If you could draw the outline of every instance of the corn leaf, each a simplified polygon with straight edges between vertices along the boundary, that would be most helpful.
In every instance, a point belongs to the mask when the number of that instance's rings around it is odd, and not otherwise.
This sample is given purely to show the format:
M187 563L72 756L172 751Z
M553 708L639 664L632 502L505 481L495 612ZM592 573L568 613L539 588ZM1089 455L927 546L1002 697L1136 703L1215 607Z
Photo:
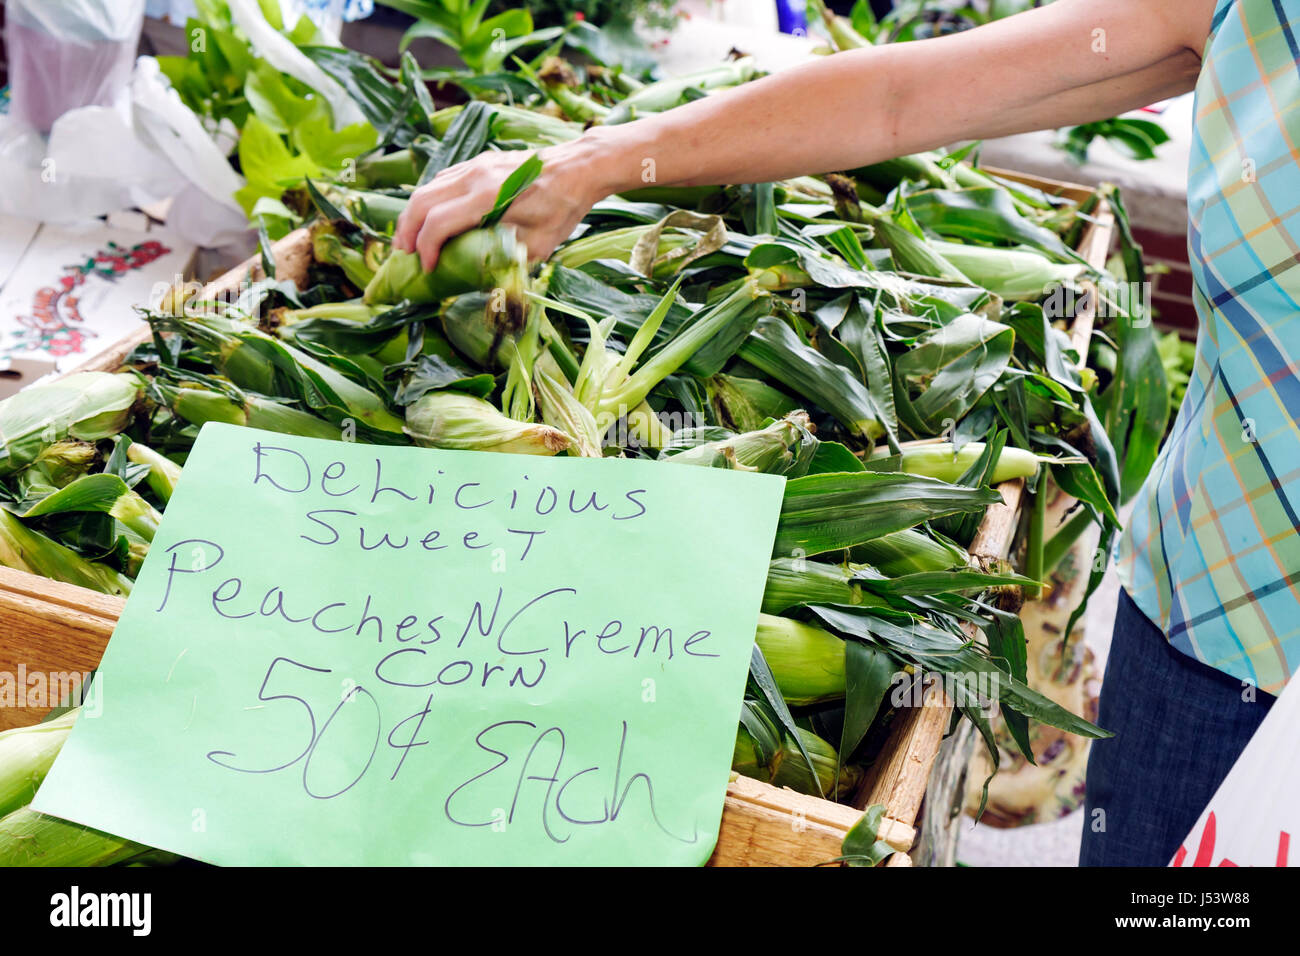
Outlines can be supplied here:
M760 648L755 644L752 649L749 675L751 685L756 688L767 706L776 717L786 734L797 743L799 752L809 771L817 781L819 795L824 795L813 761L806 748L790 711L784 699Z
M839 749L842 760L850 758L862 741L873 723L898 670L898 666L893 657L881 648L858 641L847 641L845 645L845 670L846 682L844 719Z
M886 808L880 804L875 804L865 810L863 815L846 834L841 847L842 856L838 859L851 867L856 866L874 867L894 853L894 848L877 836Z
M905 474L880 474L865 472L805 476L787 482L773 552L775 556L800 555L809 556L846 548L908 528L940 515L962 512L981 512L1001 498L994 490L979 488L964 488L936 480Z
M1027 219L1018 212L1010 194L999 186L959 190L926 190L907 196L905 203L908 213L923 227L942 236L975 241L1027 246L1043 253L1060 262L1085 262L1078 254L1064 243L1056 233Z
M894 360L894 390L900 421L920 437L941 434L949 424L958 420L1000 379L1010 360L1015 334L1011 328L973 313L968 313L925 335L910 350Z
M783 385L829 412L853 434L865 437L880 433L880 425L875 416L875 403L866 387L850 370L827 359L800 339L791 327L774 316L766 316L758 320L753 331L738 350L740 357Z
M954 684L969 681L977 674L992 675L991 681L1001 703L1030 717L1072 733L1091 738L1111 737L1110 733L1073 714L1058 704L1009 675L970 642L907 617L873 609L859 610L814 606L810 609L829 626L842 633L877 643L891 651L927 669L955 677Z

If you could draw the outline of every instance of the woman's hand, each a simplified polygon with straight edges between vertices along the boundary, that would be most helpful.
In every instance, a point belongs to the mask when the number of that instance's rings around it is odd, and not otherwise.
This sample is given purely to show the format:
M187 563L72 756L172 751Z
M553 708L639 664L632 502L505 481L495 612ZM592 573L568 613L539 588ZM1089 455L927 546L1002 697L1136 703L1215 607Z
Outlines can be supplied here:
M392 247L402 251L418 251L424 269L433 269L444 242L476 225L493 208L504 180L528 158L529 152L512 150L488 152L439 172L431 181L415 190L397 222ZM514 200L501 222L514 226L532 261L544 259L569 235L593 205L612 191L606 178L596 173L588 159L592 151L581 140L539 151L544 166L536 180Z

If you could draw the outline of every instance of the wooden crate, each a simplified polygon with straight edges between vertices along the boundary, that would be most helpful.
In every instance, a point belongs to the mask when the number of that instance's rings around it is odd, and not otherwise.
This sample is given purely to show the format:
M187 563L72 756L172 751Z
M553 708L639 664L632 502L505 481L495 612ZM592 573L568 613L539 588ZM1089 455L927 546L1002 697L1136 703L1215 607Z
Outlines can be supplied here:
M826 863L839 855L841 842L864 808L881 803L886 811L879 836L897 850L884 865L909 867L915 824L932 765L951 717L952 701L936 687L922 707L903 709L895 719L886 744L849 804L839 804L734 775L727 791L717 845L709 863L714 866L808 866ZM125 601L0 566L0 672L17 673L20 666L38 665L42 671L58 673L86 672L96 668ZM990 507L969 550L976 558L1006 558L1016 526L1024 483L1018 479L998 486L1003 502ZM306 230L297 230L275 244L277 276L302 278L312 255ZM1083 234L1079 251L1093 266L1104 266L1113 233L1113 218L1104 204ZM229 300L245 284L265 276L256 256L206 285L202 298ZM144 325L79 370L114 370L151 333ZM997 174L1079 202L1092 193L1088 188L998 170ZM40 708L0 709L0 730L38 721L46 712ZM1084 359L1094 320L1091 310L1079 311L1071 339Z

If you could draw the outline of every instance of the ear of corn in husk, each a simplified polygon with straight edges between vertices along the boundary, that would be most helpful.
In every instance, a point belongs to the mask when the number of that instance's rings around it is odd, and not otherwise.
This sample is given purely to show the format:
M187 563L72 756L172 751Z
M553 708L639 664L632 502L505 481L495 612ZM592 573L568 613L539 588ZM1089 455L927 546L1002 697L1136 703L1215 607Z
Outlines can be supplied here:
M132 408L139 396L139 387L134 376L95 372L85 372L67 376L50 383L35 385L19 392L0 403L0 476L12 474L32 463L47 446L69 438L91 442L117 434L130 423Z
M1062 286L1073 287L1088 274L1088 267L1081 264L1057 264L1035 251L1018 248L1003 249L935 240L928 240L931 247L972 281L1008 301L1034 300L1049 294L1053 287Z
M844 640L828 631L784 617L760 612L756 636L756 640L786 702L794 706L804 706L843 698L846 686Z
M123 863L150 849L146 846L56 817L42 814L25 805L0 819L0 867L77 867L108 866Z
M859 606L887 606L888 602L863 589L855 579L853 570L840 566L799 558L777 558L770 563L761 609L765 614L777 614L797 606L815 604Z
M543 422L556 428L574 440L567 450L570 455L597 458L602 457L602 435L590 410L579 401L568 386L544 370L542 362L534 367L533 381Z
M499 140L517 141L536 146L553 145L577 138L583 132L582 125L532 110L504 104L483 103L484 107L492 114L493 127ZM457 105L438 110L430 116L430 123L436 135L442 137L462 110L463 106Z
M153 388L165 405L184 420L196 425L201 425L211 421L263 429L279 433L336 440L341 437L341 428L300 409L254 395L244 393L238 400L226 394L199 387L176 386L156 381Z
M151 542L161 519L160 514L119 476L107 473L99 473L80 477L66 486L46 496L22 513L24 519L68 512L87 511L108 513L147 542Z
M181 476L181 467L170 459L140 442L133 442L127 447L126 454L129 461L148 466L150 470L145 480L150 489L164 504L168 502Z
M506 416L490 403L466 394L454 392L433 392L422 397L406 409L406 432L415 443L424 447L500 452L549 456L568 449L573 441L563 432L547 424L520 422Z
M844 796L852 792L861 778L862 771L854 766L840 766L839 756L832 745L815 734L802 728L795 728L804 749L811 761L816 775L815 779L794 740L787 735L780 734L779 728L772 727L769 738L759 742L746 724L739 727L733 752L732 769L741 774L781 788L788 787L798 792L814 796L823 794L832 799Z
M336 266L342 270L349 281L358 288L364 289L373 278L376 269L362 249L358 249L345 242L337 233L335 224L327 221L316 221L310 228L313 256L317 262Z
M11 729L0 733L0 818L31 802L81 712L74 709L58 717L39 724Z
M0 508L0 565L108 594L125 596L131 592L132 580L106 565L88 560L70 549L28 527L8 511Z
M952 442L936 442L902 447L901 455L890 455L888 449L882 448L875 449L868 464L869 470L902 471L955 483L974 464L986 448L983 442L967 442L954 454ZM1030 451L1007 446L1003 448L991 477L991 483L996 484L1015 478L1030 478L1038 473L1039 457Z
M892 576L924 571L936 571L967 566L970 562L968 553L953 542L939 540L915 529L908 529L855 544L849 551L853 561L870 565L885 574Z
M508 227L495 226L487 229L472 229L447 241L442 248L435 269L425 272L417 253L394 250L388 255L365 288L364 300L367 304L432 303L469 292L501 289L505 297L501 311L517 312L517 324L522 327L527 275L526 250Z
M707 382L710 401L719 420L742 432L760 429L766 420L781 418L798 408L798 403L779 390L757 379L718 373Z
M94 443L65 440L56 442L43 448L35 460L17 475L17 486L24 500L32 500L54 492L90 471L98 463L99 455Z
M756 70L756 63L753 57L742 57L697 72L652 83L627 96L608 113L602 122L608 125L624 123L646 114L668 110L682 102L688 91L702 92L736 85L752 79Z
M740 434L727 439L703 443L683 451L665 456L663 460L673 463L712 466L717 455L724 454L746 469L773 474L784 474L797 460L795 451L810 424L807 413L797 411L765 428Z
M850 20L831 11L822 0L809 0L808 7L820 17L837 51L860 49L872 46L870 41L855 30Z

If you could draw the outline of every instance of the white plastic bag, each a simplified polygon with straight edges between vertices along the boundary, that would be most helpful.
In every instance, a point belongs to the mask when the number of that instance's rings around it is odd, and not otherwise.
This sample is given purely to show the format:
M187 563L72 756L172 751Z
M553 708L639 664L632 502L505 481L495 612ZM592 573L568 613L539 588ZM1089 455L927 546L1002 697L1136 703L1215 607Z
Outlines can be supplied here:
M1251 866L1270 867L1300 865L1300 847L1291 852L1291 836L1300 832L1300 707L1300 679L1290 680L1169 865L1188 867Z
M156 60L143 56L112 107L92 106L73 109L56 120L47 139L31 126L0 115L0 180L15 187L0 190L0 213L52 223L71 223L134 206L146 206L176 196L167 225L184 238L200 246L222 246L238 240L248 229L248 222L232 195L244 183L226 159L237 135L232 129L216 143L195 115L180 100L161 75Z
M12 99L9 113L0 120L0 213L48 222L64 223L83 220L139 203L161 200L182 186L185 180L166 160L140 143L133 130L129 84L144 8L143 0L8 0L5 25Z
M231 167L227 157L238 135L233 127L218 132L219 142L214 142L196 115L184 104L162 76L156 60L151 57L141 57L131 84L135 131L139 139L158 156L165 157L179 183L168 195L176 195L167 218L169 228L198 246L217 247L238 241L249 229L247 218L232 195L243 185L243 180Z
M144 0L7 0L5 34L11 91L10 118L47 134L60 116L81 106L110 106L125 86L132 69L143 18Z

